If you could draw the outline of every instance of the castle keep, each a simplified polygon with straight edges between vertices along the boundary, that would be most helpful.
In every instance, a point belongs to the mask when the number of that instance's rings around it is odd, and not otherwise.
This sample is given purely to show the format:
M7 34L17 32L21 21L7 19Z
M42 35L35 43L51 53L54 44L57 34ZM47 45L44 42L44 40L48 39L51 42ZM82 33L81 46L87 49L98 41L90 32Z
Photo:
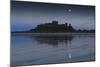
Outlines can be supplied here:
M30 32L70 32L74 31L74 29L71 24L66 23L64 24L58 24L58 21L52 21L52 23L46 23L38 25L37 26L36 28L30 30Z

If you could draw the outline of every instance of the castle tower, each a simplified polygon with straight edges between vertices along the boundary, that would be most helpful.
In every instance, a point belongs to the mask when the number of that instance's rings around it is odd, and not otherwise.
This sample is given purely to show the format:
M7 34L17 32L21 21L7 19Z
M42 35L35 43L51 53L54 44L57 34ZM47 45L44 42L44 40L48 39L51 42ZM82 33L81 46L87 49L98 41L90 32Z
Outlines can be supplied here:
M72 23L69 23L69 27L72 27L71 24Z
M52 24L57 25L58 23L58 21L52 21Z
M69 31L74 31L74 29L71 24L71 22L68 27L69 29Z
M65 26L68 27L68 23L65 23Z

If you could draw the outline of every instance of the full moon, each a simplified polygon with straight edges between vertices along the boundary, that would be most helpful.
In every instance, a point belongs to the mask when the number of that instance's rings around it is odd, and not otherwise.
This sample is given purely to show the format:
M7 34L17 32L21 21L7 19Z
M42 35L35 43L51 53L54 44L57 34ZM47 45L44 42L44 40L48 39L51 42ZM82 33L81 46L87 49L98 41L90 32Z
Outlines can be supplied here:
M73 10L69 9L68 8L68 12L71 12Z

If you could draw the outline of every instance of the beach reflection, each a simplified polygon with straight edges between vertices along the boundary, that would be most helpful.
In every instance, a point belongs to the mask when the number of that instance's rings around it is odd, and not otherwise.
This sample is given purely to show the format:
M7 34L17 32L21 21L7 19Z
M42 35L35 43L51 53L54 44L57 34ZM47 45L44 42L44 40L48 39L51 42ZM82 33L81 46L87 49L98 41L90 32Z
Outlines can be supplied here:
M12 36L11 41L11 65L13 66L28 65L32 64L33 65L39 64L43 64L60 63L66 63L73 62L90 61L94 61L95 59L95 43L94 45L95 41L95 38L93 34L89 35L91 34L84 34L80 35L78 34L76 35L56 36L57 35L53 36L41 36L25 35L27 36L23 35L16 35Z

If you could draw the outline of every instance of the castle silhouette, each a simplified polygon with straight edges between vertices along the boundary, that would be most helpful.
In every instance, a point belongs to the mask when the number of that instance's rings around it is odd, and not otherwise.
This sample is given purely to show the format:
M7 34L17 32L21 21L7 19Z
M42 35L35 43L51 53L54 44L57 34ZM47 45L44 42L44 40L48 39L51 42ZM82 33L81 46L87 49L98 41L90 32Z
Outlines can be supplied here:
M28 31L33 32L72 32L76 30L72 27L72 25L67 23L63 24L58 24L58 21L53 21L50 23L46 23L38 25L37 26L37 27Z
M75 27L74 29L70 22L68 25L68 23L62 24L58 24L58 21L52 21L51 23L47 23L36 25L38 26L33 29L31 29L24 31L20 31L10 32L13 33L57 33L70 32L83 33L95 33L95 29L88 30L86 29L82 30L80 29L76 30Z

